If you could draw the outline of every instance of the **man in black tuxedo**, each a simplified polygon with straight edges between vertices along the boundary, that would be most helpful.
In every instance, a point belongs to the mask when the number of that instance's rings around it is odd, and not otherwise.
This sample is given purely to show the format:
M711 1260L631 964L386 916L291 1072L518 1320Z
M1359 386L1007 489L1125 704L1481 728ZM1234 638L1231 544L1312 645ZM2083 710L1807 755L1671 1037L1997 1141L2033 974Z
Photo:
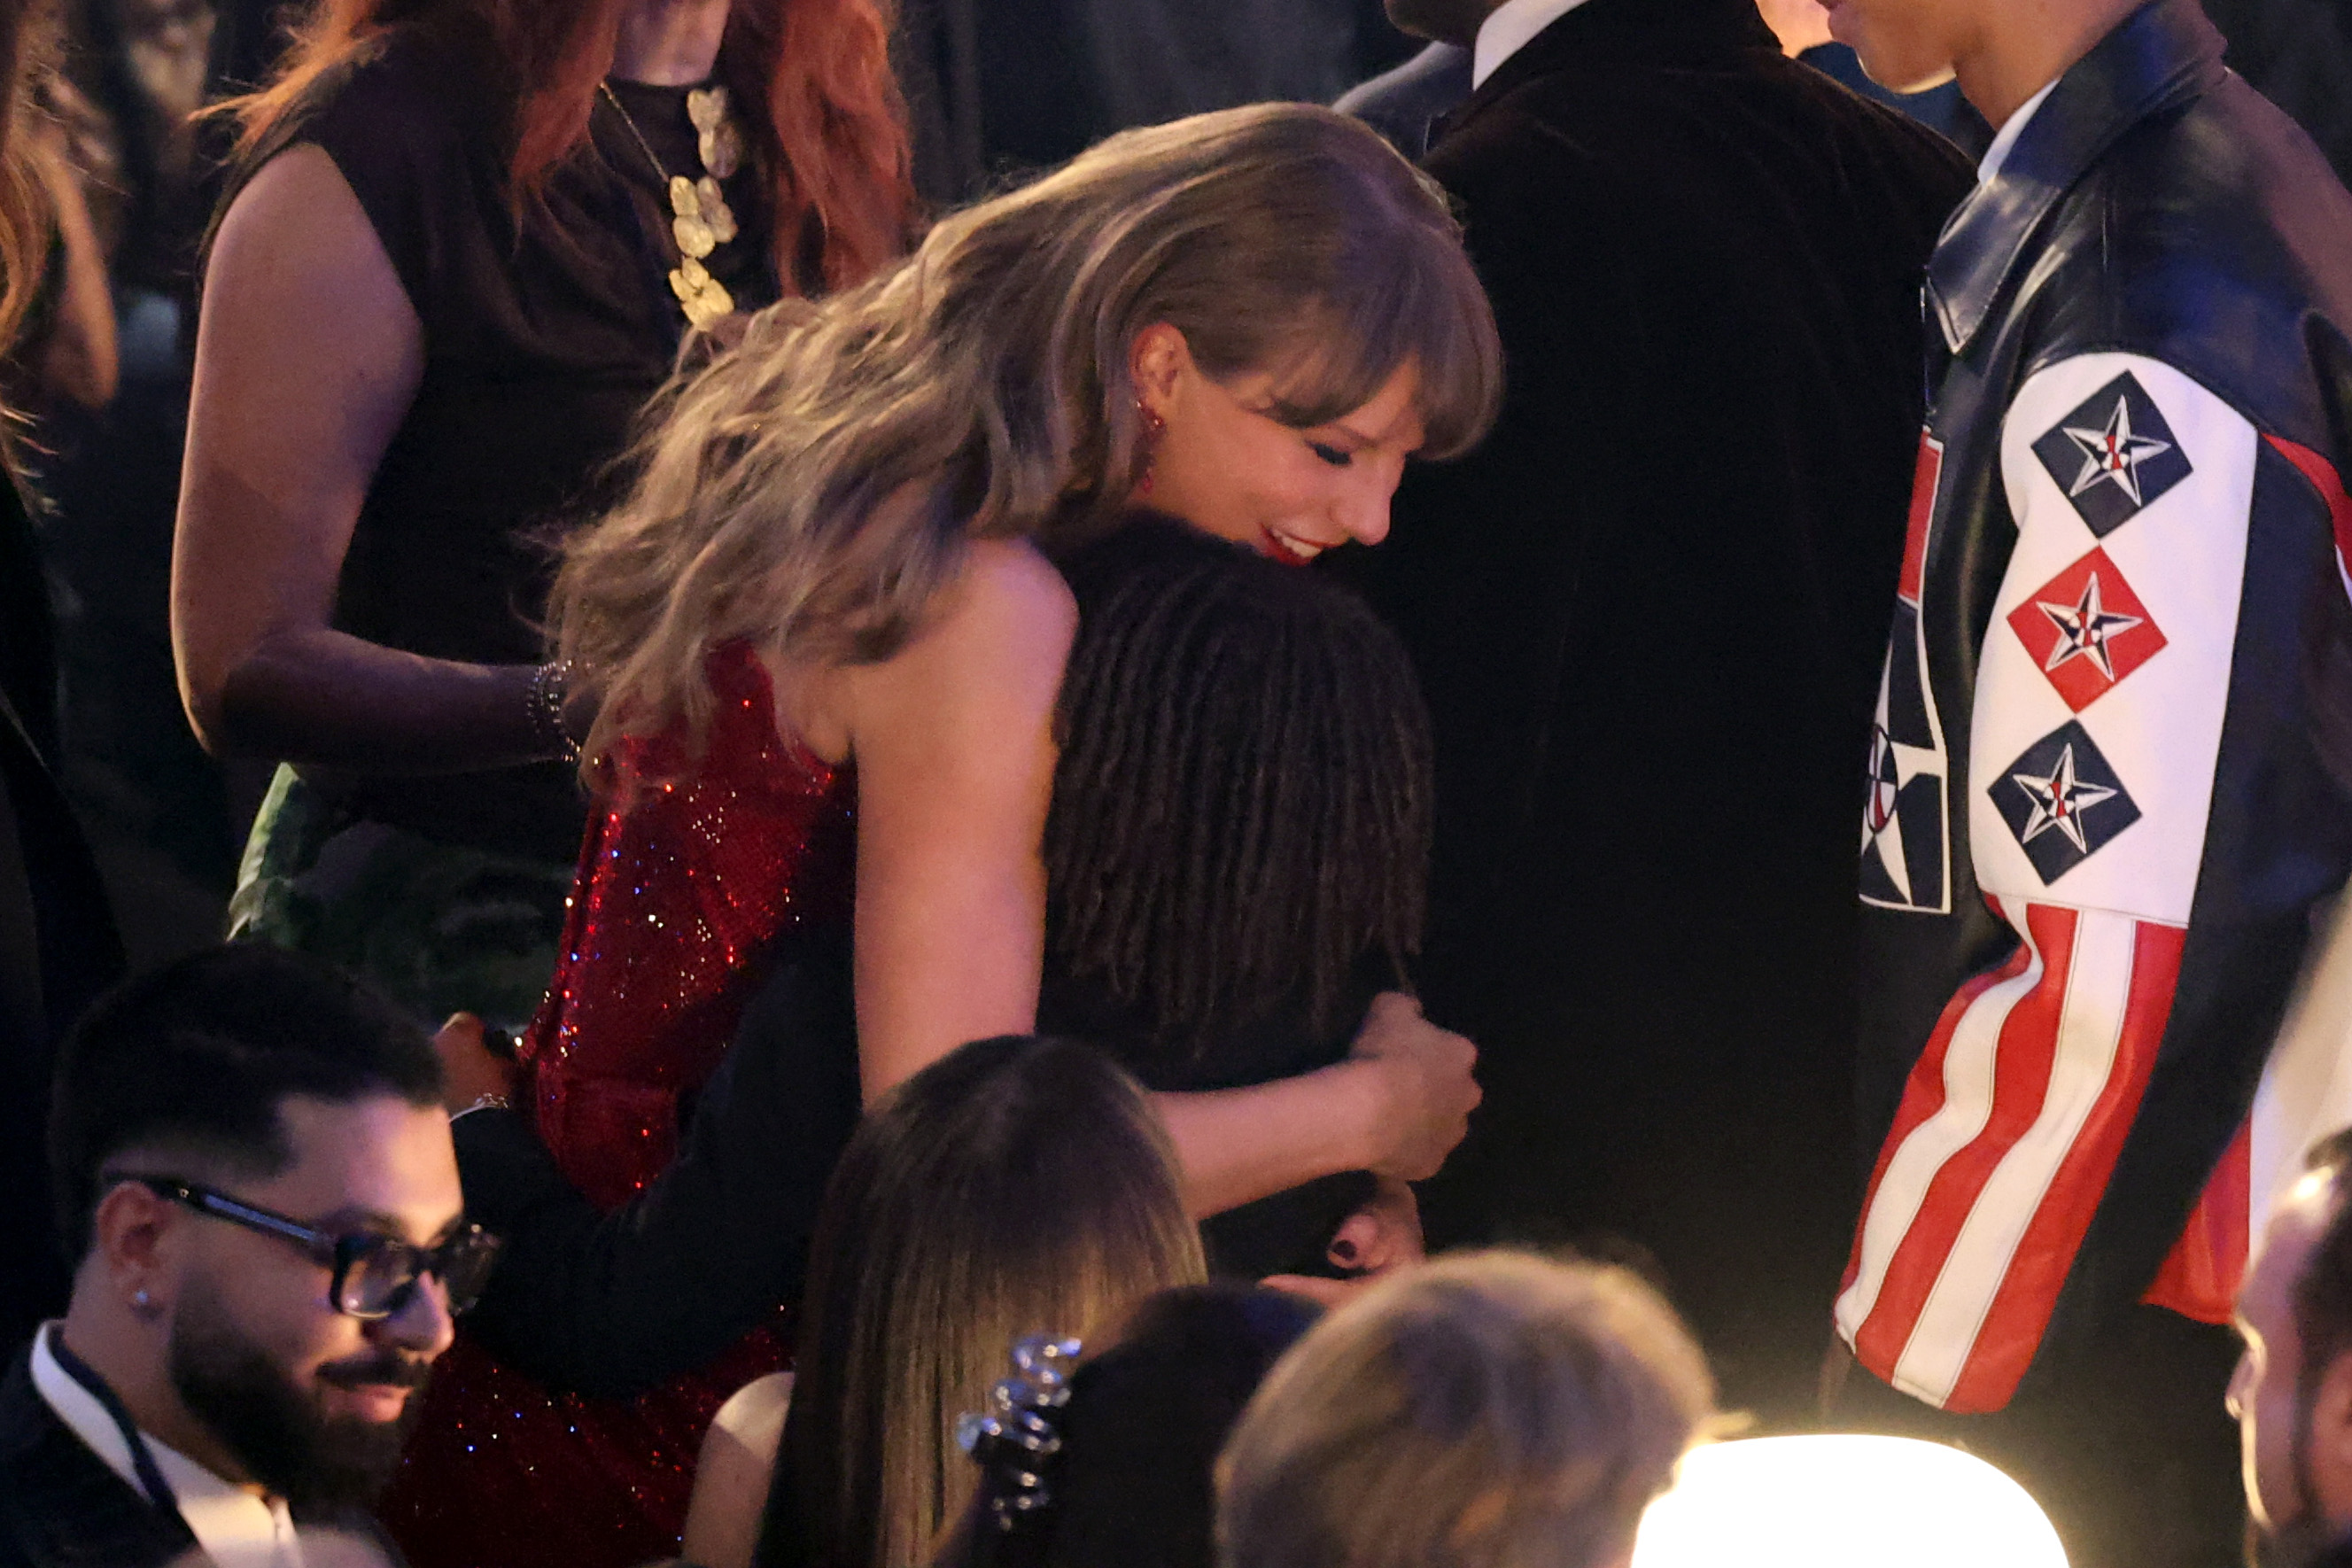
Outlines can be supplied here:
M489 1246L465 1219L432 1044L398 1012L310 959L255 944L199 952L110 994L79 1025L61 1055L50 1139L61 1228L79 1251L72 1297L63 1320L46 1322L0 1380L0 1568L156 1568L193 1553L219 1565L302 1568L297 1525L374 1533L365 1510L396 1464L418 1391L488 1268Z
M1431 1017L1479 1041L1486 1101L1462 1150L1423 1196L1433 1241L1625 1239L1654 1258L1721 1373L1728 1405L1792 1420L1809 1411L1859 1179L1852 1126L1855 812L1922 406L1917 285L1938 226L1969 184L1964 160L1934 134L1787 58L1748 0L1389 0L1401 26L1471 48L1475 90L1443 123L1424 165L1461 204L1472 254L1496 305L1509 370L1496 433L1468 459L1409 474L1396 499L1392 540L1363 563L1367 586L1413 651L1436 725L1439 827L1423 994Z

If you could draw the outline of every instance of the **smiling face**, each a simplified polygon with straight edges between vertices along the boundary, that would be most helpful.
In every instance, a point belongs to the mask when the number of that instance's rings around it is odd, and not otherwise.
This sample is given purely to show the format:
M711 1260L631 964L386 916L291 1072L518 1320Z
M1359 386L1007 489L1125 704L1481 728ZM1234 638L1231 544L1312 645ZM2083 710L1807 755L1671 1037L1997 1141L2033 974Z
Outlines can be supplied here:
M1411 364L1398 370L1367 403L1327 423L1301 429L1271 415L1280 383L1272 373L1254 372L1220 383L1201 371L1177 329L1158 323L1139 335L1131 364L1138 396L1163 427L1153 439L1148 489L1139 489L1135 500L1280 561L1301 565L1330 548L1350 542L1377 545L1389 532L1390 504L1408 458L1424 442L1417 377Z
M174 1392L218 1458L291 1501L319 1504L366 1504L391 1477L431 1363L451 1342L452 1326L442 1281L428 1276L392 1316L368 1321L340 1313L328 1301L331 1273L287 1240L184 1209L171 1211L168 1373ZM377 1232L424 1246L442 1240L461 1223L462 1200L445 1114L391 1096L373 1096L347 1104L289 1097L279 1112L295 1156L276 1177L220 1182L232 1196L329 1233Z

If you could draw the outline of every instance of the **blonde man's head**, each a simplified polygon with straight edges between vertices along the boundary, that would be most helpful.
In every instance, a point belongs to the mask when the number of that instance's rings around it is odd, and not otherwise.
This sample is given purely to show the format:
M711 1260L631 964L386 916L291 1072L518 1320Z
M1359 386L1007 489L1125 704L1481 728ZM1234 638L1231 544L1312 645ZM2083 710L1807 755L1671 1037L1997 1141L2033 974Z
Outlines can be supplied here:
M1712 1412L1714 1387L1702 1353L1659 1296L1627 1271L1507 1252L1459 1254L1381 1285L1318 1325L1279 1364L1250 1405L1220 1461L1220 1568L1611 1568L1628 1560L1639 1518Z

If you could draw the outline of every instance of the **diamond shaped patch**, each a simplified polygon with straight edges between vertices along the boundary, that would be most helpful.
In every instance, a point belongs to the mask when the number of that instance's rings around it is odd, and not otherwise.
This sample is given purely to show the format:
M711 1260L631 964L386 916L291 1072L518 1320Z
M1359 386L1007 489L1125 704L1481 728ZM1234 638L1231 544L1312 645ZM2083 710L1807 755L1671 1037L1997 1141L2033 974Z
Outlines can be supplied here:
M2007 616L2008 623L2071 710L2080 713L2167 646L2167 638L2110 558L2095 548L2027 597Z
M2103 538L2153 503L2189 475L2193 468L2156 405L2131 372L2125 371L2034 441L2032 450L2094 534Z
M2070 871L2140 818L2139 809L2079 721L2071 721L2025 751L1987 786L1990 798L2046 886Z

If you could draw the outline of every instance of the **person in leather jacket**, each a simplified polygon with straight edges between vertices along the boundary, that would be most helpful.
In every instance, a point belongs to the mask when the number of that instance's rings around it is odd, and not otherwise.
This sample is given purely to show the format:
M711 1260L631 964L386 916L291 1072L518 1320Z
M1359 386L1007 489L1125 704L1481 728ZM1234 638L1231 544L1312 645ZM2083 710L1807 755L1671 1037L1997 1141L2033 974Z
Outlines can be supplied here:
M2315 1136L2352 1117L2336 1078L2347 1034L2322 984L2291 1014L2300 976L2324 974L2352 851L2352 782L2339 730L2352 710L2352 502L2344 490L2352 415L2352 202L2305 133L2221 64L2222 41L2191 0L2059 0L2032 13L1995 0L1841 0L1832 24L1882 83L1908 88L1948 71L2000 134L1930 262L1926 294L1930 395L1859 834L1864 905L1861 1114L1883 1136L1835 1320L1866 1376L1848 1381L1849 1408L1974 1445L2043 1497L2079 1564L2217 1563L2237 1556L2241 1519L2223 1388L2237 1346L2225 1330L2252 1226Z

